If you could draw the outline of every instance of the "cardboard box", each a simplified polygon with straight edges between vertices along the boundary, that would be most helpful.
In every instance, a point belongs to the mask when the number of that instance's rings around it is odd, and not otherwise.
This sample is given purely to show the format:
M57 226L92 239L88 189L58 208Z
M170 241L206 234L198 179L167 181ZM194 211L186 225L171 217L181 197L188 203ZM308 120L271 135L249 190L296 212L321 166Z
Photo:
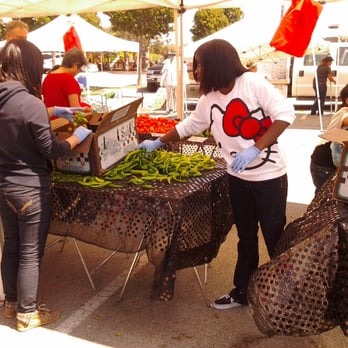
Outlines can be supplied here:
M318 136L325 140L334 142L342 144L344 144L345 141L348 141L348 134L347 130L338 128L334 128L334 129L329 130L324 133Z
M100 175L111 169L131 151L137 147L138 143L136 128L137 109L142 102L141 98L122 106L115 110L105 113L94 113L89 116L88 128L94 130L85 141L73 149L69 155L55 161L55 169L65 172L84 174ZM58 119L51 121L51 126L53 131L60 140L65 139L71 135L68 131L69 124L66 120Z

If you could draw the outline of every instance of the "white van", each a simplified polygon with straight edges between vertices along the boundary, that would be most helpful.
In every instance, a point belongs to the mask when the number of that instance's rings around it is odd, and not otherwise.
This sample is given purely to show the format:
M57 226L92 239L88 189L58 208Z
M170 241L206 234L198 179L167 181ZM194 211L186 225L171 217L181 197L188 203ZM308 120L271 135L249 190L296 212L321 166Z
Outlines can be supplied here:
M305 57L297 58L291 58L290 71L289 70L290 82L288 90L290 97L299 98L310 97L314 97L315 95L313 88L313 78L316 70L322 58L326 57L327 55L331 55L334 60L331 66L332 73L336 80L337 84L334 84L329 81L327 83L328 85L327 98L335 100L336 96L339 96L340 91L348 82L348 42L337 43L329 42L327 46L322 47L315 49L315 63L313 57L313 53L308 53L303 56Z

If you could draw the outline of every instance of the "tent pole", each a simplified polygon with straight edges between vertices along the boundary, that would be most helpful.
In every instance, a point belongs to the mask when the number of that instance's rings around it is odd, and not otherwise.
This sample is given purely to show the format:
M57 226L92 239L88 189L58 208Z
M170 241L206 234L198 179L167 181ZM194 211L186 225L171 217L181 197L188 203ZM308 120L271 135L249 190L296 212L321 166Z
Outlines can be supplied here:
M177 76L176 99L176 110L178 119L181 120L183 119L184 110L183 109L184 102L183 97L183 72L182 74L183 68L183 34L182 13L175 9L174 10L174 21L176 30L175 32L176 54L176 66Z
M315 77L315 82L316 92L318 107L320 124L320 128L321 132L323 130L322 113L320 102L319 86L318 82L317 73L317 67L315 53L315 47L312 46L312 53L313 61L313 65L315 69L314 73Z
M338 31L337 36L337 43L338 43L336 51L337 52L336 63L336 69L337 73L339 71L340 63L340 35ZM337 112L338 108L338 104L339 88L339 75L338 73L336 77L335 92L335 108L334 112Z
M184 113L184 91L185 87L184 82L184 64L183 43L184 40L183 35L183 16L185 11L183 10L180 14L180 43L179 50L180 48L179 55L179 84L181 88L180 87L179 94L179 104L178 104L180 112L179 117L181 121L185 116Z

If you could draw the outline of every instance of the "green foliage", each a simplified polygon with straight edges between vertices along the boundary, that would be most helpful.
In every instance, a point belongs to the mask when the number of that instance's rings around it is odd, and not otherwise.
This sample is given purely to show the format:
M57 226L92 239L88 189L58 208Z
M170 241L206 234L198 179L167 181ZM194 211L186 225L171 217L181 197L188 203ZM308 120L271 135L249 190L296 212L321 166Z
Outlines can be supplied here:
M196 41L207 36L212 34L237 21L242 18L243 14L240 8L231 8L227 9L203 9L197 11L194 17L194 24L191 30L190 30L193 35L191 40Z
M162 37L158 36L155 39L151 40L150 47L150 51L155 54L162 55L167 54L169 51L174 52L175 50L175 45L171 44L163 39Z
M46 16L44 17L38 17L18 18L13 18L13 20L20 20L28 24L29 28L29 31L32 31L46 24L56 17L57 16ZM2 20L0 20L0 40L4 40L5 39L5 35L6 23Z
M244 14L240 8L224 8L223 11L225 15L228 19L230 23L231 24L243 18Z
M1 18L0 21L0 40L4 40L5 38L5 30L6 24Z
M118 36L130 40L139 42L140 46L140 61L143 62L148 61L142 58L146 56L146 54L152 40L156 40L159 36L164 35L173 30L172 25L174 18L172 9L163 7L157 7L155 8L151 8L145 9L124 11L106 12L108 16L109 14L113 32ZM146 68L143 64L141 68Z
M153 8L137 10L124 11L108 12L112 26L113 31L117 33L127 33L133 37L133 40L139 41L145 39L145 43L159 35L168 33L172 29L171 25L173 22L173 11L168 8L159 7L157 8Z
M37 29L44 25L45 25L58 16L46 16L44 17L37 17L19 18L19 19L24 22L28 24L29 28L29 31L32 31Z

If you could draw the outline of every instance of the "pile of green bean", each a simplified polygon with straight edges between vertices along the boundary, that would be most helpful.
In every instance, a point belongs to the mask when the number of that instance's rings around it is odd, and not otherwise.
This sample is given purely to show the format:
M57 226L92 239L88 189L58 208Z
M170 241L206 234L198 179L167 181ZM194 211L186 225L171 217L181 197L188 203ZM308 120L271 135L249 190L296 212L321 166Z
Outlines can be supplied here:
M114 182L121 181L131 184L140 185L145 188L152 188L151 181L160 181L169 183L174 182L185 182L191 177L196 177L201 176L203 171L207 170L211 170L215 168L215 161L210 157L200 152L189 155L157 149L149 153L144 149L137 149L132 151L115 167L106 172L101 176L75 175L65 174L54 172L54 180L69 182L73 181L85 186L98 188L103 187L119 187L123 186Z

